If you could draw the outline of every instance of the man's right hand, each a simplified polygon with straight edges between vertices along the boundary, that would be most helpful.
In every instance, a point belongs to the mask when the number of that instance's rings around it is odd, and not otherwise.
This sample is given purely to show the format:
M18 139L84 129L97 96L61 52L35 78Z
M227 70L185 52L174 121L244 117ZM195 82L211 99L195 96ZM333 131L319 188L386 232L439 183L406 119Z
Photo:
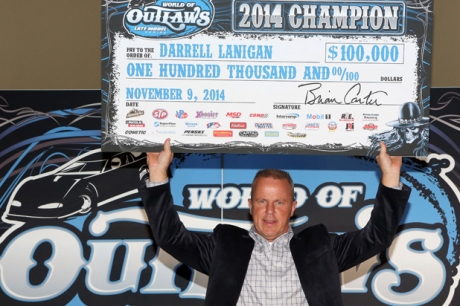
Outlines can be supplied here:
M162 182L168 178L168 169L171 162L173 158L173 154L170 147L170 140L169 138L165 140L163 150L160 152L147 152L147 163L149 170L149 180L152 182Z

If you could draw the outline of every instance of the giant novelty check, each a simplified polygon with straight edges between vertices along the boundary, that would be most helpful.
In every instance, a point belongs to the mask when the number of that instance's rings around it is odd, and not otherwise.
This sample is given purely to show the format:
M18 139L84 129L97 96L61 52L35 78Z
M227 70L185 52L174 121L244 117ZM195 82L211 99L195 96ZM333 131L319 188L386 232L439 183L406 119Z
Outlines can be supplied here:
M226 153L276 153L378 155L380 141L384 141L392 155L426 156L428 151L430 69L432 41L432 1L333 1L271 1L233 0L210 1L133 0L129 1L103 1L102 78L103 117L102 126L102 149L106 151L158 151L166 138L170 138L174 152Z

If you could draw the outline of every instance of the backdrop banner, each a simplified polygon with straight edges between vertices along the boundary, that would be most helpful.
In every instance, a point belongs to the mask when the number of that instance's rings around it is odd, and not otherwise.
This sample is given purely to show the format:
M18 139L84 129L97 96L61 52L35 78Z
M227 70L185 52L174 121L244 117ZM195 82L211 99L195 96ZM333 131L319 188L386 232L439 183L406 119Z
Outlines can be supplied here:
M171 138L172 151L186 153L220 153L344 155L374 156L378 154L380 141L385 141L390 152L406 156L428 156L428 148L433 10L433 0L375 1L324 0L310 1L268 0L142 0L110 1L102 0L102 78L103 100L102 151L159 151L166 138Z
M158 247L152 237L137 189L146 175L145 154L140 152L101 152L101 91L0 91L0 305L60 305L203 305L208 277L180 263ZM408 207L399 227L396 238L389 249L342 273L341 278L344 304L349 306L388 305L460 305L459 272L460 149L457 141L460 136L460 89L436 88L431 93L429 156L403 159L402 182L413 188ZM295 231L323 222L331 232L344 232L361 228L367 220L375 200L380 174L374 157L359 156L289 155L202 153L176 153L171 168L173 176L171 185L176 208L186 227L193 231L208 233L221 221L248 229L251 223L247 202L253 177L258 169L269 167L281 168L290 172L294 180L298 207L292 222Z

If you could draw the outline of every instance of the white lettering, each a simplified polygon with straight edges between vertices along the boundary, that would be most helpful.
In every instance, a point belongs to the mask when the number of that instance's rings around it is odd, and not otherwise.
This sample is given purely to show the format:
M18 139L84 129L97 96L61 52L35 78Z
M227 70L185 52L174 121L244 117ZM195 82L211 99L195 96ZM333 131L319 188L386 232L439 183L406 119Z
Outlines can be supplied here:
M174 293L178 294L181 290L174 283L176 269L182 264L160 248L157 248L157 256L150 261L149 264L152 268L154 272L149 283L139 291L144 294L157 294L161 293L166 294L170 294Z
M153 242L149 239L138 239L134 240L122 240L88 241L88 245L92 248L92 256L86 267L88 272L87 279L87 288L91 291L98 294L119 294L130 290L136 293L139 278L142 270L147 266L143 260L146 248ZM125 260L123 264L122 273L119 280L115 281L108 280L112 268L115 250L122 245L126 247Z
M231 209L237 206L241 201L242 200L240 191L238 188L234 187L225 187L219 194L216 200L217 204L217 206L223 209Z
M324 187L319 190L316 196L316 198L318 205L324 208L331 208L339 204L341 199L342 192L340 187L332 185L329 185Z
M440 230L411 229L400 233L395 239L389 250L389 262L396 270L385 269L377 273L371 285L376 297L386 304L393 305L401 305L405 304L418 305L422 305L431 301L442 289L445 284L445 279L446 275L445 268L440 259L436 257L434 253L439 250L443 243L443 239ZM401 280L399 275L403 273L408 273L417 277L419 281L418 285L412 290L408 292L396 292L391 288L400 285ZM415 250L410 247L415 243L420 243L422 250Z
M14 238L5 249L3 257L0 260L0 284L4 292L13 298L22 301L45 301L60 295L64 292L72 285L85 262L82 256L82 247L79 239L70 231L64 228L56 227L43 227L25 231ZM33 258L36 249L43 243L49 243L52 248L52 255L44 264L49 271L44 281L39 285L32 285L29 280L31 269L35 267L37 263Z
M191 205L190 203L189 209L212 209L212 204L216 198L218 192L219 192L220 188L188 188L188 190L190 194L189 198Z

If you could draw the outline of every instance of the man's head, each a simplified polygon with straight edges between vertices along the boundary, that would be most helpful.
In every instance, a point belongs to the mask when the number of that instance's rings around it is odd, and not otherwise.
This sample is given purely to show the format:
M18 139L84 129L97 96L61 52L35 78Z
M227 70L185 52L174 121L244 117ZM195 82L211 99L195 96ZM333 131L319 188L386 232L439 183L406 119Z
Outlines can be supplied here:
M255 177L252 184L252 192L251 197L248 201L251 213L257 233L263 237L268 241L273 241L280 236L288 231L290 218L294 213L297 203L294 199L294 185L292 179L288 173L284 171L276 169L265 169L258 172Z

